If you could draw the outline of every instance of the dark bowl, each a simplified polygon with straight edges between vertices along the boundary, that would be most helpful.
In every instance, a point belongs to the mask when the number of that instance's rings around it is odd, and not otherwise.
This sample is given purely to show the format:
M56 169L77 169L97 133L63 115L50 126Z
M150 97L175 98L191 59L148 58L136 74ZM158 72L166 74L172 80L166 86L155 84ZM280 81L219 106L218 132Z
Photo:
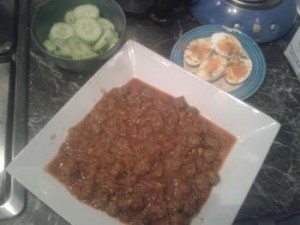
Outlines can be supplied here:
M79 73L94 72L98 70L109 58L115 54L124 42L126 27L126 18L124 12L120 6L113 0L49 0L36 9L33 15L31 27L31 34L33 42L44 55L50 60L54 62L57 66L66 70ZM49 31L54 23L63 21L65 13L79 5L88 3L99 7L101 15L114 23L116 30L119 34L120 39L116 45L103 54L90 58L77 60L64 58L53 54L47 51L42 44L48 37Z

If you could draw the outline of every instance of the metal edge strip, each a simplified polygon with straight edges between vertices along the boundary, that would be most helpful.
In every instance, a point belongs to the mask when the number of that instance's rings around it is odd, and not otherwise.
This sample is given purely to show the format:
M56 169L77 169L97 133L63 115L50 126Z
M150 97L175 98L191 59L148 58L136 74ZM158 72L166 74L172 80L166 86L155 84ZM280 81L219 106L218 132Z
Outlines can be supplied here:
M19 13L18 18L17 45L15 57L15 78L14 89L13 110L12 141L11 145L12 147L12 152L11 157L14 158L27 143L27 112L28 80L29 58L29 35L30 13L30 0L18 0ZM24 188L11 177L11 182L9 195L5 203L0 206L0 219L5 219L13 217L20 213L23 209L25 205L26 193Z

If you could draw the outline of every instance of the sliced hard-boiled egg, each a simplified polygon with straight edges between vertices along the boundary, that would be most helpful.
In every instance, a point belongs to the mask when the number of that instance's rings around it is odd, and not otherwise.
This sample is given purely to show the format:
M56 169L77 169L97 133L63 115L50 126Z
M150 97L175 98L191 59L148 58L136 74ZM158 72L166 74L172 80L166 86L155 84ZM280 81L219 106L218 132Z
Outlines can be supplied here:
M221 32L220 32L213 34L211 37L211 41L214 49L216 53L220 55L228 58L235 57L241 53L242 49L241 43L239 41L236 37L227 33Z
M250 75L252 70L252 61L248 58L240 58L242 59L234 60L229 62L226 69L224 73L224 80L230 84L236 85L241 83L245 81Z
M197 39L192 41L191 41L187 47L184 52L184 60L187 65L192 66L197 66L199 65L212 54L213 50L210 40L211 39Z
M225 57L218 55L214 54L216 55L213 55L204 61L203 62L196 71L195 74L196 75L202 79L210 82L216 80L222 76L226 68L227 63L227 59Z

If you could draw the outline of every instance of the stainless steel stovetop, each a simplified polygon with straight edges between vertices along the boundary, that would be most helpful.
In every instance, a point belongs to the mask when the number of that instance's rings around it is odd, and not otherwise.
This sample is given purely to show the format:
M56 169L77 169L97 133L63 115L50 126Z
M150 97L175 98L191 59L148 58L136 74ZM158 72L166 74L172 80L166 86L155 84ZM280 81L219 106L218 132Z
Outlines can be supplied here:
M26 135L27 125L26 121L27 115L26 111L27 107L27 76L28 68L29 10L29 0L6 0L0 2L0 219L5 219L17 215L23 208L25 200L25 192L22 186L12 179L5 171L6 166L18 153L26 143L27 139Z

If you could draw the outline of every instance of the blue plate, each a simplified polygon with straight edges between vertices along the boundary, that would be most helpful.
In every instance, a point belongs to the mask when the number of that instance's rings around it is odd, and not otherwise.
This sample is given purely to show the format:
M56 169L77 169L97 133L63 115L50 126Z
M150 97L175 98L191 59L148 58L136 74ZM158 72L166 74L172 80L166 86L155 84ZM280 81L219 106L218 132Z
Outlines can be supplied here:
M261 50L254 40L247 35L237 30L220 25L205 25L193 29L182 35L179 39L175 44L171 52L170 59L177 64L184 67L184 59L183 57L184 51L188 44L193 40L199 38L203 38L210 37L214 33L219 32L223 32L228 33L235 36L240 42L252 61L253 68L251 74L247 80L241 84L235 87L234 90L227 92L243 101L253 95L259 88L262 84L264 80L266 72L266 65L264 56Z

